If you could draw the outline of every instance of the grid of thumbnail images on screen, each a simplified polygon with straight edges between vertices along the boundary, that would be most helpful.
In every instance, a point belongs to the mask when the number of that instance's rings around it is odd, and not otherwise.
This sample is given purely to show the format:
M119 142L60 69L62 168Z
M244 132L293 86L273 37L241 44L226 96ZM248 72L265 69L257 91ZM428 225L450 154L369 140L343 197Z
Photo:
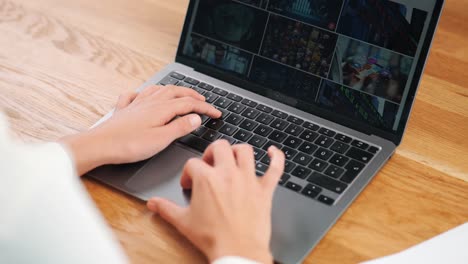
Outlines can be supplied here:
M304 109L311 105L318 106L386 130L393 129L415 55L427 17L427 12L385 0L200 0L191 32L183 52L188 57L264 87L288 104Z

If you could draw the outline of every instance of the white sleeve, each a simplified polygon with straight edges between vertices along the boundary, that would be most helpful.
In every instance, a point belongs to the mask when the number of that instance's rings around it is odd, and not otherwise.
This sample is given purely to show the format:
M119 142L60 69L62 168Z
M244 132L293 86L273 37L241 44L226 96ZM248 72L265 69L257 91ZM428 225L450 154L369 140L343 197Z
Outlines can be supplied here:
M216 260L210 264L261 264L258 262L247 259L239 257L231 256L227 256Z
M76 175L73 163L64 148L58 144L54 143L35 145L25 145L14 142L8 137L6 123L0 113L0 263L128 263L127 259L105 222Z

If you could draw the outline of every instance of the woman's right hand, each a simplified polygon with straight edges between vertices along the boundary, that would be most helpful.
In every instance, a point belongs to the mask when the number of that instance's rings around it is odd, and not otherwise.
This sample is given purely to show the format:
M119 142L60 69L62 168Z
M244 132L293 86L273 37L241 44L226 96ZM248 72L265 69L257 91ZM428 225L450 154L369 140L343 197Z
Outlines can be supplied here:
M284 170L285 158L284 153L272 145L268 151L271 161L268 171L261 177L257 177L255 171L255 161L252 147L247 145L239 145L231 146L226 140L220 140L210 145L204 154L203 159L192 159L187 162L181 180L181 184L184 189L192 189L192 198L190 206L183 208L167 200L159 198L153 198L148 201L148 208L156 213L173 225L203 252L211 262L226 256L239 256L263 263L272 263L273 259L269 247L271 235L271 214L273 193Z

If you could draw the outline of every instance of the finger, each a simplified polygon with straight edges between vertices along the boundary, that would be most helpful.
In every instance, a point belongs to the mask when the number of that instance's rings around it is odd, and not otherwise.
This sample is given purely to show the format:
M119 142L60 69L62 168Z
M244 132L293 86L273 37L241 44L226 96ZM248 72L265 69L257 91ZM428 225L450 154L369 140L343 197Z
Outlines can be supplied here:
M232 147L237 163L238 167L240 167L243 171L255 173L255 163L254 152L252 146L245 144L239 144Z
M151 95L165 89L165 87L160 85L152 85L147 87L146 87L140 92L135 100L138 101L140 101L147 98Z
M199 127L201 126L202 122L201 117L196 114L191 114L175 119L169 123L164 126L156 129L161 133L161 138L170 142L171 142L179 138L189 134Z
M116 106L116 111L118 111L126 107L132 103L134 101L138 94L135 92L127 92L122 94L121 94L118 99Z
M213 168L205 162L203 160L194 158L189 160L188 160L184 167L180 183L182 188L186 190L191 189L192 189L193 185L193 183L196 179L200 177L204 177L209 176Z
M276 147L275 146L271 146L268 150L268 154L270 158L270 165L268 169L264 175L261 179L268 189L272 191L275 189L280 179L284 172L285 164L285 156L283 152Z
M236 163L232 147L227 140L218 140L213 143L206 149L202 158L207 164L214 166L222 166L229 169L236 167Z
M197 113L202 115L206 115L212 118L220 118L222 114L220 111L213 106L205 102L198 100L192 98L186 97L184 98L174 99L169 102L172 107L170 108L172 118L176 116L181 116L186 115L192 113Z
M166 221L172 225L180 231L182 226L182 222L186 219L185 215L187 214L187 208L180 207L172 202L165 199L159 198L151 198L147 203L147 208L151 211L158 214Z
M176 86L170 85L172 86L166 86L164 90L162 92L153 94L152 96L158 97L158 99L167 99L167 100L186 97L190 97L196 99L196 100L205 101L205 97L194 90L193 90L189 88Z

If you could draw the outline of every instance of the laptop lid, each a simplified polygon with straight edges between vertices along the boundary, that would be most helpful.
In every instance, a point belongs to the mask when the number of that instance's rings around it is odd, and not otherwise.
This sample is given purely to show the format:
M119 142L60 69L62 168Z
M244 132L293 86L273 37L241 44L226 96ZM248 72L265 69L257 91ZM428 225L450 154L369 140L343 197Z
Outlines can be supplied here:
M191 67L198 71L291 106L368 134L372 134L391 140L397 145L401 142L443 5L443 0L248 0L191 0L178 49L176 61Z

